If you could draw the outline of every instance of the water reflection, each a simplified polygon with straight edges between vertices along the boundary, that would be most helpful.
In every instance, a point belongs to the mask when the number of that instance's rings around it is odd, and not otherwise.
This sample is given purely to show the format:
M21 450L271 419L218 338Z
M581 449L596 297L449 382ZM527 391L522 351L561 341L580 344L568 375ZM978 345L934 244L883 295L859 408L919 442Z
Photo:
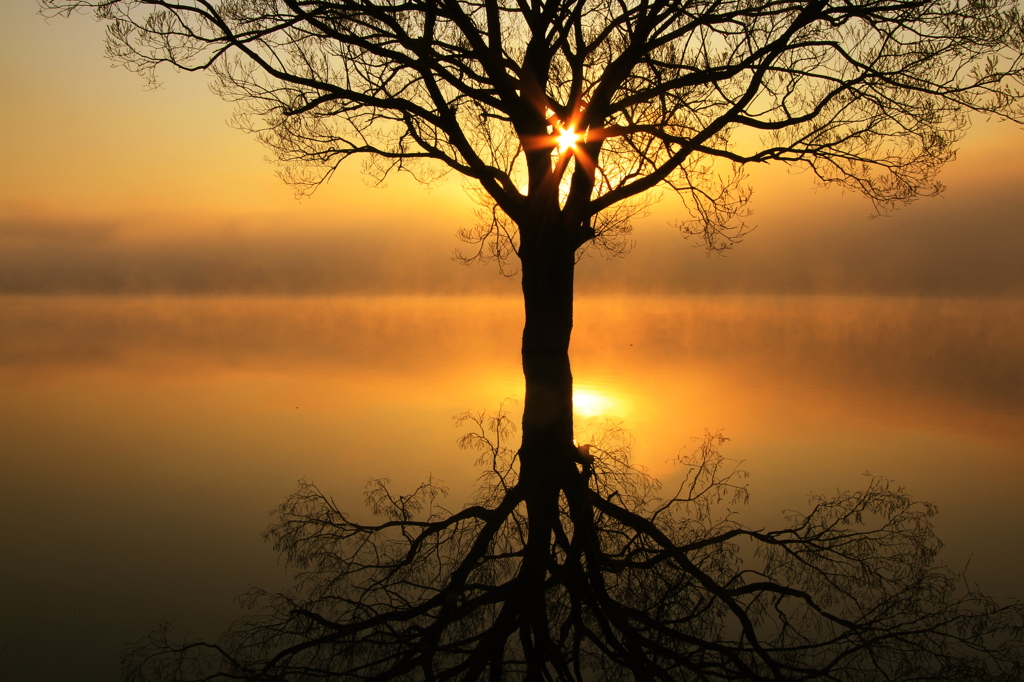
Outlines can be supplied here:
M283 572L258 538L268 510L285 498L300 476L319 482L343 510L358 509L364 481L375 476L390 476L396 490L411 489L429 473L443 479L459 502L473 489L472 456L452 452L451 415L521 391L518 342L521 302L497 298L376 298L326 299L6 297L0 300L0 510L9 521L2 529L7 560L0 568L7 618L0 636L8 650L0 678L45 679L112 680L118 648L162 616L212 638L236 613L227 597L249 584L284 587ZM942 505L937 522L950 565L970 565L968 580L1001 595L1018 594L1022 540L1004 529L1024 526L1018 488L1024 476L1024 302L1008 300L957 300L711 297L678 299L581 299L577 305L573 369L581 387L607 397L635 435L634 461L662 479L672 476L677 448L706 427L723 428L733 440L729 452L754 473L756 492L748 508L750 525L778 526L781 509L800 504L809 491L860 488L864 470L909 483L916 495ZM50 655L59 640L63 656Z
M573 391L573 406L575 415L580 418L587 419L613 414L622 415L626 412L624 403L625 401L621 394L616 394L607 389L602 390L588 383L574 384Z
M304 483L280 508L266 536L298 572L295 589L278 595L252 590L246 602L260 614L238 622L218 643L176 640L161 628L127 654L129 680L272 679L435 680L760 679L1013 679L1024 668L1024 605L1001 605L963 586L961 576L934 564L940 544L931 530L932 504L919 503L885 480L874 479L864 491L820 498L778 530L750 529L737 521L733 508L746 500L745 475L719 453L725 438L709 433L692 455L681 458L682 480L665 494L656 481L630 465L629 435L614 425L597 434L573 484L552 491L548 512L526 512L530 491L517 480L514 423L506 412L461 416L458 423L471 426L460 445L478 451L486 472L474 500L454 513L443 508L444 489L431 479L401 496L379 480L367 487L366 503L376 520L369 523L345 514L319 487Z

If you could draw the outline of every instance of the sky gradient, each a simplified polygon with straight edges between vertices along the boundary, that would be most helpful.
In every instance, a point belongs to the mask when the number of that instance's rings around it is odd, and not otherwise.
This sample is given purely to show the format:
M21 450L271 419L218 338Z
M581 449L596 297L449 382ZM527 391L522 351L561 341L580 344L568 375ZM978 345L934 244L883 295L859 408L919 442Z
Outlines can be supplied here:
M160 89L148 90L140 77L105 61L101 26L84 16L46 21L35 13L33 0L16 0L0 6L0 79L11 104L0 109L6 156L0 200L0 293L330 294L339 293L515 293L515 284L499 277L493 266L465 267L452 262L456 229L472 225L474 207L456 176L431 189L398 175L383 188L368 187L357 162L343 166L330 183L302 201L278 177L257 140L226 125L232 107L209 92L205 77L165 71ZM708 258L670 226L681 214L679 200L664 195L636 225L634 251L624 260L589 259L578 271L580 293L823 293L999 296L1024 294L1024 232L1021 228L1024 132L1012 124L979 122L960 146L959 158L942 173L947 189L942 198L921 200L886 217L871 219L871 204L857 196L815 187L809 176L776 168L751 168L753 232L725 258Z
M451 261L459 244L454 231L473 222L473 207L456 176L429 189L404 176L395 176L384 188L370 187L352 162L313 196L300 201L280 178L256 139L226 125L232 108L209 91L206 78L166 72L160 89L146 91L142 79L104 60L101 27L86 16L45 20L35 13L33 0L17 0L0 6L0 80L10 98L0 111L6 154L0 198L0 293L332 294L337 293L515 293L491 265L467 268ZM871 219L871 206L861 198L814 186L809 176L774 168L752 168L754 232L724 258L707 258L670 225L681 214L678 200L666 195L636 225L636 247L626 259L589 259L579 270L581 293L830 293L944 295L1024 295L1024 238L1019 210L1024 132L1012 124L980 122L961 145L960 157L943 172L944 197L923 200L884 218Z

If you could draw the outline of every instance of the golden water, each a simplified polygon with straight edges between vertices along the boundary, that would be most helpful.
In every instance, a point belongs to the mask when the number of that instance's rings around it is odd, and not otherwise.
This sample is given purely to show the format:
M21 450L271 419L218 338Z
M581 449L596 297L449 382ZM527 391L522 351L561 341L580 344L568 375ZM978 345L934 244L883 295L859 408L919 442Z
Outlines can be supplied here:
M490 409L522 393L518 354L522 304L511 298L174 298L0 297L0 541L5 549L0 585L7 615L0 638L7 652L0 669L59 679L61 670L76 669L82 681L112 679L118 649L163 617L209 637L234 613L231 598L254 584L283 587L284 571L258 537L272 508L303 478L315 481L347 511L361 512L361 490L369 477L388 477L400 489L433 474L449 482L455 507L474 481L473 455L456 449L452 415ZM993 594L1023 596L1014 568L1024 557L1024 509L1017 492L1024 480L1024 300L801 297L693 297L685 298L594 298L578 300L573 349L580 437L585 439L609 419L621 421L635 436L635 460L660 477L672 478L674 459L708 428L730 437L726 452L752 474L751 524L778 522L783 508L800 508L808 494L862 485L864 471L890 476L942 509L938 523L952 565L961 566L973 555L968 576Z

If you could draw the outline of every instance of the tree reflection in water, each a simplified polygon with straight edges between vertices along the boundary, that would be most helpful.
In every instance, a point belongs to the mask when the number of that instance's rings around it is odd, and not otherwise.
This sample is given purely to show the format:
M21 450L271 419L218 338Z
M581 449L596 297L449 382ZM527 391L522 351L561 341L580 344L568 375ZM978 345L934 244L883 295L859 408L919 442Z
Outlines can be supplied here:
M785 529L756 531L739 523L731 507L746 501L745 475L719 453L725 437L709 433L690 455L679 458L683 482L668 496L654 479L630 464L630 437L621 427L609 425L581 458L576 486L553 491L549 518L528 518L517 476L514 423L503 410L489 415L463 414L457 421L472 428L459 445L479 452L483 472L475 499L455 513L441 506L447 491L431 479L407 495L395 496L382 479L369 484L365 499L376 523L356 523L316 486L305 482L280 507L266 537L298 572L292 592L276 594L253 590L245 599L255 614L237 622L217 643L173 641L164 628L144 639L124 656L127 680L435 680L520 679L543 680L741 680L786 679L869 680L1021 680L1024 611L1019 604L1000 605L967 587L961 576L935 563L940 544L931 527L934 506L916 501L884 479L873 479L865 490L814 499L809 513L792 515ZM527 539L547 535L542 547Z

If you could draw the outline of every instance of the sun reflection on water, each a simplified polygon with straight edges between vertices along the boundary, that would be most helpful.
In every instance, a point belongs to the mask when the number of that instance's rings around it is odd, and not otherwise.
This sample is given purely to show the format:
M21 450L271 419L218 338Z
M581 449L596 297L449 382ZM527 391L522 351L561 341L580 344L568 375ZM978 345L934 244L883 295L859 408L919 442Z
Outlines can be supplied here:
M605 393L591 387L578 386L573 388L573 405L574 411L579 417L590 418L604 416L610 416L619 406L616 400Z

